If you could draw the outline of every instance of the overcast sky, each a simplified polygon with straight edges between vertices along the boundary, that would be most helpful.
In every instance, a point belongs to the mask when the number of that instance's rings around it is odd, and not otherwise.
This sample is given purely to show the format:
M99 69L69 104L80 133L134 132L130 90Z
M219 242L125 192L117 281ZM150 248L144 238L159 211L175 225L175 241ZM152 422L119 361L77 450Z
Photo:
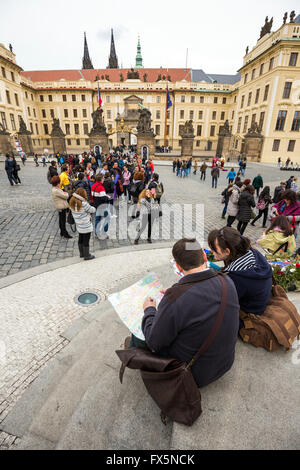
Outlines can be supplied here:
M128 68L135 65L135 61L138 33L140 33L144 67L186 67L186 52L188 48L188 67L202 69L208 73L234 74L241 65L246 47L252 48L256 43L266 16L274 17L273 30L278 29L282 23L282 19L285 11L292 12L298 2L289 0L215 0L211 1L193 0L74 0L0 0L0 43L4 43L7 48L11 42L17 57L17 62L25 70L43 70L78 69L82 67L83 45L83 35L86 30L90 54L94 68L107 68L110 47L110 28L114 28L117 55L120 67Z

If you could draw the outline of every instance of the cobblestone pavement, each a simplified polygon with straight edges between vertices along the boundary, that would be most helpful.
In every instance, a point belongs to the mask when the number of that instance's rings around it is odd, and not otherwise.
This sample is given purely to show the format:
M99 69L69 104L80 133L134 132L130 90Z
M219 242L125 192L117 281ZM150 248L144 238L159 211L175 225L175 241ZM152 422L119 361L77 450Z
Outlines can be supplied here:
M58 226L58 216L53 207L51 196L51 188L46 179L47 169L41 166L36 168L30 163L21 169L20 175L22 186L11 187L7 179L3 161L0 165L0 278L35 266L47 264L59 259L78 256L77 235L71 240L61 239ZM209 170L206 183L200 183L199 177L192 174L186 179L177 178L172 172L172 167L157 167L165 187L164 203L171 204L204 204L205 210L204 226L196 233L200 239L204 229L205 239L210 229L222 227L224 223L220 216L222 211L221 198L220 194L226 185L226 172L222 173L218 190L211 189L211 180ZM118 220L113 218L109 233L111 240L103 242L97 239L91 241L91 250L108 249L133 244L132 239L127 239L127 225ZM169 227L165 213L159 227L157 221L154 226L153 240L160 238L167 241L175 231L175 238L180 238L182 222L179 209L171 220L171 231ZM246 176L252 179L260 171L265 181L273 187L284 177L286 180L289 174L280 172L278 168L254 164L250 164ZM254 238L261 233L261 229L249 227L246 232ZM185 219L188 224L196 221L196 214L194 209L194 213L186 214ZM131 230L137 226L135 222L130 225ZM114 240L114 233L119 235Z

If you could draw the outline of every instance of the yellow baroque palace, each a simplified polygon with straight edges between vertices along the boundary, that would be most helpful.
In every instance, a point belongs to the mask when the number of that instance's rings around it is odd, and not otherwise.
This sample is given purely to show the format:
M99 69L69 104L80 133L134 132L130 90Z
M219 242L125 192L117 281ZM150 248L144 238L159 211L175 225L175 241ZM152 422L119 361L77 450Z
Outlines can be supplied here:
M275 32L269 31L266 19L266 30L251 51L248 47L242 65L235 75L215 75L196 69L143 69L141 56L135 70L114 68L94 69L88 57L91 66L77 70L39 71L24 71L17 63L12 47L7 48L0 43L0 125L9 133L13 144L18 135L20 117L24 120L31 135L33 151L40 154L47 148L52 151L51 131L53 118L58 118L62 129L66 136L67 153L78 153L89 150L89 135L92 125L92 113L98 106L98 83L103 101L103 118L108 131L110 148L123 143L127 145L136 143L136 131L133 118L131 127L123 125L130 122L130 116L135 117L138 103L151 110L153 127L157 147L164 145L166 103L166 90L168 86L173 105L167 112L167 144L172 150L174 155L180 155L180 130L187 120L192 120L195 135L193 156L210 158L217 152L218 136L227 119L231 136L227 156L234 158L241 153L245 153L245 136L255 122L263 138L263 143L257 160L276 163L280 156L283 163L287 159L300 164L300 16L291 14L290 22L284 17L282 26ZM122 125L128 132L122 133Z

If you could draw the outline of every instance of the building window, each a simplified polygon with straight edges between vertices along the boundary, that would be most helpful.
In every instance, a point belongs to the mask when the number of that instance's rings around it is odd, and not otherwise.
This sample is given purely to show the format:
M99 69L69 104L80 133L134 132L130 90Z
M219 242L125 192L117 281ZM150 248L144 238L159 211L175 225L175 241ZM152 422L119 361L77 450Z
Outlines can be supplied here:
M15 119L13 114L10 114L11 123L12 127L12 130L16 130Z
M53 99L52 95L48 95L49 102L52 102L53 100Z
M74 124L74 130L76 135L79 135L80 134L79 129L79 124Z
M6 72L4 67L1 67L2 73L3 78L6 78Z
M251 120L251 128L252 126L256 121L256 114L253 114Z
M86 100L86 96L85 95L81 95L81 99L84 103Z
M204 96L200 96L200 103L204 103Z
M167 119L170 119L170 110L167 110Z
M256 92L255 100L255 104L258 104L259 100L260 93L260 89L257 89Z
M31 117L31 112L29 107L27 109L29 117L30 115Z
M76 139L76 145L79 146L81 145L80 140L81 139Z
M34 107L33 109L33 113L35 118L36 118L36 111Z
M260 77L263 73L264 71L264 64L261 64L260 69Z
M34 132L33 129L33 125L30 121L30 129L33 135Z
M264 123L265 116L265 112L261 112L260 114L259 127L260 132L262 132Z
M50 140L48 139L46 139L46 145L49 146L50 146Z
M16 106L20 107L19 106L19 103L18 96L19 95L15 94L15 98Z
M234 117L235 113L236 112L232 111L232 118L231 118L233 121Z
M202 134L202 125L198 125L197 128L197 136L201 136Z
M46 118L46 110L42 109L42 117L45 118Z
M245 119L244 124L243 133L246 133L248 129L248 124L249 116L246 116Z
M190 120L193 120L194 118L194 111L190 111L189 116Z
M184 110L180 110L180 119L184 119Z
M11 72L11 78L14 83L15 81L15 79L14 74L15 73Z
M70 135L70 124L66 124L65 127L66 131L66 135Z
M161 103L161 96L156 96L156 103Z
M221 112L221 121L224 121L225 119L225 112L223 112L225 111Z
M167 134L169 137L170 133L170 127L171 126L167 125Z
M8 129L7 128L7 125L6 116L4 112L1 112L1 119L4 130Z
M241 101L241 106L239 107L243 108L244 107L245 95L243 95Z
M67 139L67 145L71 146L71 139Z
M106 102L109 103L110 103L110 96L106 96Z
M212 148L212 143L213 142L209 141L207 143L207 151L210 151Z
M278 131L283 131L284 129L287 113L287 111L279 111L275 130Z
M223 97L222 104L226 104L227 100L226 97Z
M72 101L75 102L76 100L76 95L72 95Z
M255 77L256 71L256 69L253 69L251 79L252 81Z
M36 131L37 136L39 134L39 130L37 122L35 125Z
M185 96L181 96L181 103L185 103Z
M296 66L298 57L298 53L291 53L290 57L289 66Z
M73 109L73 117L76 118L78 117L77 109Z
M85 123L83 125L84 134L88 135L88 125L89 124Z
M40 95L40 101L43 102L44 100L44 96L42 95Z
M32 93L31 95L31 100L33 101L34 100L33 95Z
M215 127L213 124L210 129L210 136L213 137L215 136Z
M216 111L213 111L212 116L212 120L216 120L216 115L217 115Z
M67 118L68 118L68 109L64 109L64 117Z
M83 118L87 118L87 110L85 109L83 109Z
M285 84L283 94L283 99L289 99L290 97L291 90L292 84L292 82L285 82Z
M156 135L160 135L160 125L156 125L155 128L155 133Z
M10 95L9 91L7 90L6 89L6 93L7 103L10 104L11 104Z
M265 87L264 96L264 100L262 101L267 101L269 92L269 85L266 85Z
M218 102L218 97L214 97L214 104L217 104Z
M28 94L26 90L25 94L25 98L28 99Z
M234 103L238 102L237 101L237 96L235 96L234 99Z
M67 96L66 95L62 95L63 101L66 102L67 100Z
M280 140L276 139L275 139L273 143L273 146L272 151L279 151L280 144Z
M288 146L288 152L293 152L294 150L296 141L294 140L290 140Z
M203 111L199 111L198 115L198 119L201 120L203 119Z
M85 139L85 145L88 146L89 144L89 139Z
M156 119L160 119L161 115L160 116L160 112L158 109L156 112Z
M239 134L241 130L242 118L241 116L238 121L237 132Z
M107 119L111 119L111 110L108 110L107 113Z
M245 85L247 82L248 78L248 74L245 74L244 83Z
M291 131L299 131L300 127L300 111L296 111L294 115L294 117L292 125Z
M250 92L248 96L248 101L247 105L248 107L251 106L252 94L252 92Z
M200 140L197 140L196 143L196 147L200 147Z
M50 115L53 120L54 117L54 110L52 109L50 109Z
M191 103L195 103L195 96L191 96Z
M46 135L49 134L48 129L48 125L47 124L43 124L44 130L44 132Z
M274 58L271 58L269 66L269 71L271 71L273 69L274 65Z

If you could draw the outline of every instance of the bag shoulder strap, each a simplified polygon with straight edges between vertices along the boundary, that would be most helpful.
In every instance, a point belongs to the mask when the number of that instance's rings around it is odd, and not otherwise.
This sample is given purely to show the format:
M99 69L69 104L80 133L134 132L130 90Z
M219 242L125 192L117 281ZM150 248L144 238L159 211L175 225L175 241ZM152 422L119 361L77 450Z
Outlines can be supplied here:
M221 302L219 310L213 327L209 335L206 340L203 344L198 352L187 366L186 369L190 369L193 365L200 357L202 355L207 351L213 342L218 333L222 323L226 307L228 294L228 289L227 284L224 278L225 277L222 273L218 273L221 283L222 287Z

